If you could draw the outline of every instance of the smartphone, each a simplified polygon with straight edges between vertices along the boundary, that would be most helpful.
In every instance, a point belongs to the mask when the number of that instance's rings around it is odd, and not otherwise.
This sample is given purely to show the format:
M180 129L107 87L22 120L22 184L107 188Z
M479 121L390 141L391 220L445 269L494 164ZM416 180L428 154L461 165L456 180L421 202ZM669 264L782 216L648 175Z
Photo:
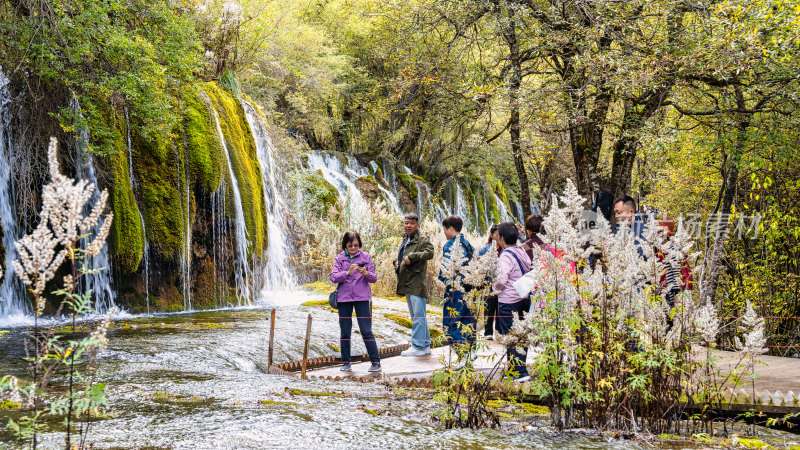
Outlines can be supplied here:
M358 267L364 267L366 264L366 262L360 262L359 264L358 262Z

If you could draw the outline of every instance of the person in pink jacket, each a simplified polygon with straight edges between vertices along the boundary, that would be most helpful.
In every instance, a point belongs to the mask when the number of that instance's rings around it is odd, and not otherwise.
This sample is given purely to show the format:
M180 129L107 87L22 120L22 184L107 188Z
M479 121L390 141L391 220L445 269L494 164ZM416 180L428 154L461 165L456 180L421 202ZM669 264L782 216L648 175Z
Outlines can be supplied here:
M505 222L498 225L498 244L502 250L497 262L497 275L493 285L494 291L499 291L498 298L498 321L497 326L498 332L502 335L508 334L513 324L513 318L516 314L521 321L531 304L529 297L520 297L513 284L531 269L531 260L522 247L516 245L518 240L519 233L515 225L511 222ZM508 349L507 356L516 373L515 381L522 382L530 379L526 365L527 349L520 350L515 347Z
M354 309L362 337L372 364L368 372L381 372L380 358L376 341L371 328L372 322L370 307L371 295L370 283L375 283L377 279L375 268L370 256L365 252L361 251L362 243L359 233L355 231L347 231L343 237L341 246L343 251L336 256L330 276L331 281L338 284L338 309L340 329L340 344L342 364L341 371L351 371L351 342L352 316Z

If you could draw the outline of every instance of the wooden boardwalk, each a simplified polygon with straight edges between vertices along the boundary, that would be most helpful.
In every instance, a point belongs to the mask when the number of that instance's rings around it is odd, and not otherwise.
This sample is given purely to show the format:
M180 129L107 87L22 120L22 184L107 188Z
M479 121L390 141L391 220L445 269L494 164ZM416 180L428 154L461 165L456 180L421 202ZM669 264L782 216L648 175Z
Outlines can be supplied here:
M800 359L768 356L763 356L758 359L764 364L757 364L755 368L756 377L752 385L748 383L745 389L726 390L726 409L733 411L744 411L752 409L775 414L800 412ZM383 373L371 374L367 371L370 362L356 362L352 364L353 371L348 373L339 370L340 366L335 364L333 358L326 359L327 367L309 370L306 375L310 378L325 379L352 379L358 381L383 381L408 386L428 386L433 372L442 367L447 360L453 356L448 346L433 349L432 354L424 357L412 357L394 356L384 357L381 362ZM504 351L503 347L494 341L488 341L490 346L480 352L474 364L475 369L486 372L490 371ZM739 363L739 358L737 352L715 351L716 365L718 371L724 376ZM393 348L391 353L398 355L400 348ZM705 357L704 352L698 352L698 357Z

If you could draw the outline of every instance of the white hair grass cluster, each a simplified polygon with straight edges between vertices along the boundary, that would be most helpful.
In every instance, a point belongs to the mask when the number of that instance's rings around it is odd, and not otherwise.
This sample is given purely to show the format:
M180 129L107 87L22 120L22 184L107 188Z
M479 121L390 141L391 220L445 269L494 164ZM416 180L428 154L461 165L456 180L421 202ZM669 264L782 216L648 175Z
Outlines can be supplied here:
M21 238L15 244L19 254L19 259L13 262L17 274L37 299L36 312L41 313L44 308L44 300L42 296L46 285L54 276L64 260L70 257L70 252L78 252L77 243L81 238L92 239L86 246L84 256L89 259L101 251L107 240L114 214L110 212L103 216L108 197L107 190L102 190L99 200L91 211L84 213L96 186L85 180L77 181L62 174L57 155L58 144L56 138L51 138L48 150L48 158L51 181L44 186L42 194L42 206L39 223L32 233ZM92 228L96 226L102 215L104 223L96 235L90 236Z

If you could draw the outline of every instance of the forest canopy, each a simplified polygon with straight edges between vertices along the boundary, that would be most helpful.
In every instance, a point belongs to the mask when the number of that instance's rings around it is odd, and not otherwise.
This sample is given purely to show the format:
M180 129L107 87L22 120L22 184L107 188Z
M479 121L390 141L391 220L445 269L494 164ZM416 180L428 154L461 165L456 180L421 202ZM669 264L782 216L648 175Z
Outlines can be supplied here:
M343 151L366 161L383 156L406 165L424 177L436 192L449 177L490 177L501 180L530 214L530 200L546 211L551 197L571 179L588 202L601 190L632 194L639 202L674 216L722 217L732 225L740 216L759 217L759 223L749 239L729 239L723 234L704 233L704 293L737 312L749 298L768 316L800 317L798 251L800 204L798 148L798 108L800 4L782 0L748 1L637 0L592 2L568 0L342 0L278 1L0 0L0 69L23 93L50 113L65 132L84 126L95 138L92 150L102 155L109 106L122 107L152 136L172 134L181 112L181 90L200 81L216 80L235 93L245 94L261 104L271 121L310 148ZM776 322L775 335L797 340L798 328ZM83 114L76 118L72 101L78 101Z

